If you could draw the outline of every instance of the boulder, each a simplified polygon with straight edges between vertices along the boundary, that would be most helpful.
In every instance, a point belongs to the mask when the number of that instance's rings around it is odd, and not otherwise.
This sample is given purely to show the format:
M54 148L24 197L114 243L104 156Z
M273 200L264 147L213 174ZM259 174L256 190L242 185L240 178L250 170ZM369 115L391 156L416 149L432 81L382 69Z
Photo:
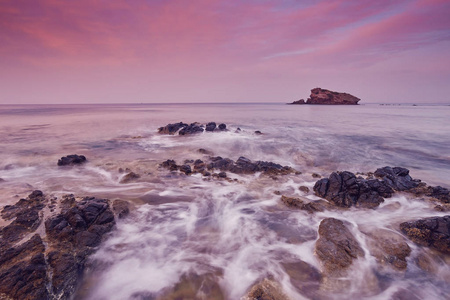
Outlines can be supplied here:
M211 132L215 130L216 128L216 123L214 122L208 122L210 123L206 124L205 130Z
M188 124L180 122L178 123L169 124L163 127L161 127L158 129L158 133L163 134L168 134L172 135L176 133L179 130L188 126Z
M190 125L186 126L179 131L179 135L189 135L203 132L204 130L203 125L202 125L198 123L191 123Z
M357 178L353 173L346 171L342 172L333 172L328 178L324 178L317 181L313 188L317 196L327 199L336 206L347 208L354 206L368 208L374 208L380 205L384 201L383 197L388 198L392 196L393 190L385 183L376 179L366 180L360 177Z
M316 243L315 252L322 264L326 276L339 276L343 274L347 268L349 268L353 261L359 257L364 256L364 252L356 239L350 231L340 219L328 218L321 221L318 232L319 232L319 238Z
M289 300L289 299L282 290L280 284L272 280L266 278L260 282L251 287L249 291L246 296L242 297L241 300Z
M319 88L315 88L311 90L311 96L307 99L306 104L334 105L357 105L360 99L354 96L347 93L341 93ZM302 103L297 103L300 104Z
M413 221L405 222L401 223L400 226L401 231L410 239L414 242L420 245L430 247L435 249L441 252L446 254L450 254L450 215L442 217L434 217L421 219Z
M405 168L397 167L393 167L385 166L387 167L377 169L374 173L375 176L379 178L389 186L393 189L399 191L406 191L415 188L420 184L420 180L413 180L409 174L409 170Z
M80 165L86 162L87 160L85 156L84 155L80 155L74 154L73 155L69 155L64 157L60 157L62 158L58 160L57 165L59 166L76 165Z

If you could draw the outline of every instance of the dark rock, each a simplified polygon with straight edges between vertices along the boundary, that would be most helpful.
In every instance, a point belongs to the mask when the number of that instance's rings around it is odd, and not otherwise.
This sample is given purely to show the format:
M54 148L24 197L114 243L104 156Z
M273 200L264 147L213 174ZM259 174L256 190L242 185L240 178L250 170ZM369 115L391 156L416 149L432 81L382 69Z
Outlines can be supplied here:
M213 152L202 148L201 148L197 150L199 153L206 155L213 155Z
M188 165L183 165L179 167L180 172L182 172L186 174L187 175L191 174L192 172L191 167Z
M256 135L260 135L264 134L260 131L258 130L254 132Z
M175 161L173 160L167 160L159 165L161 166L161 167L169 169L170 171L174 171L178 170L178 167Z
M211 132L215 130L216 128L216 123L214 122L208 122L210 123L206 124L205 130Z
M226 126L227 128L226 124L222 123L220 124L219 124L218 128L221 132L222 131L226 130Z
M194 161L194 172L202 173L205 170L206 166L206 165L202 160L198 159Z
M319 228L319 238L316 243L315 252L322 263L327 276L337 276L342 275L345 270L351 265L354 259L364 256L364 252L356 239L350 231L341 220L339 220L332 218L328 218L321 221Z
M220 172L219 174L218 172L218 177L221 178L227 178L227 176L226 172Z
M416 243L423 246L431 247L443 253L450 254L450 216L445 216L443 217L434 217L422 219L406 222L401 223L400 226L401 231L407 235L407 237Z
M169 134L173 135L174 134L179 130L188 126L188 124L180 122L178 123L169 124L163 127L161 127L158 129L158 133L163 134Z
M355 206L369 208L374 208L384 201L383 197L387 198L392 196L393 190L388 185L381 181L374 179L370 180L366 180L360 177L358 179L353 173L346 171L342 172L335 172L330 175L329 178L324 178L317 181L314 187L314 190L317 195L328 200L335 205L341 207L347 207Z
M87 161L86 157L82 155L78 155L74 154L75 155L70 155L63 157L62 156L60 160L59 158L57 165L60 166L75 165L79 165L84 163Z
M2 251L0 258L0 295L9 299L49 299L49 292L47 288L49 281L47 274L47 268L44 256L45 247L41 238L38 234L36 234L24 243L16 247L11 247Z
M132 181L140 178L140 175L133 172L131 172L127 174L120 180L120 183L128 183Z
M257 172L262 172L266 175L284 175L296 172L294 169L271 162L260 161L254 162L244 157L241 157L235 162L231 159L219 157L212 157L211 162L207 166L209 170L216 169L223 171L227 171L238 174L253 174Z
M311 90L310 97L307 99L306 104L310 104L333 105L357 105L360 99L354 96L347 93L343 93L330 91L325 89L315 88Z
M311 176L314 178L321 178L322 176L316 173L312 173Z
M281 200L285 205L292 208L296 208L300 209L302 208L304 204L302 200L300 198L290 197L289 197L282 195Z
M121 200L114 200L112 208L113 207L114 212L120 219L126 217L129 213L130 211L129 204L127 201Z
M186 126L179 131L179 135L188 135L204 132L203 125L196 123L191 123L190 125Z
M412 189L418 186L421 180L413 180L409 174L409 170L405 168L397 167L391 168L393 167L386 167L377 169L374 173L375 176L382 179L386 184L395 190L400 191L404 191Z

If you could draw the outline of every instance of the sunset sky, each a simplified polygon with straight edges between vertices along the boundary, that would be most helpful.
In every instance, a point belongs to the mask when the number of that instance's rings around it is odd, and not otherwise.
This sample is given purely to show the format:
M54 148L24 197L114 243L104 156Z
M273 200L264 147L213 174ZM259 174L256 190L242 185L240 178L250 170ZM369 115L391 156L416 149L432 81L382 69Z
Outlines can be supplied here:
M0 0L0 103L84 103L219 102L288 102L307 97L313 87L349 92L362 99L361 103L376 102L439 102L450 103L450 1L428 0L352 0L348 1L302 0L249 0L241 1L219 0L143 0L126 1L104 0Z

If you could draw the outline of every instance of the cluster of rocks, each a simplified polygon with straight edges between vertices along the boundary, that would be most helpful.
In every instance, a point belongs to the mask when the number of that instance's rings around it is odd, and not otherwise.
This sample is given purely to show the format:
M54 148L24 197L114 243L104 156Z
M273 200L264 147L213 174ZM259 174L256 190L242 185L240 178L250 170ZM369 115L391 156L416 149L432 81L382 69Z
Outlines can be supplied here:
M102 240L103 236L111 230L115 224L115 216L108 200L89 197L77 201L73 195L63 196L59 204L60 212L44 219L44 207L54 208L57 199L48 199L41 191L36 190L25 199L20 199L16 204L5 206L1 212L1 216L6 220L13 220L10 224L0 229L0 250L2 254L0 258L0 298L27 299L67 299L73 294L84 268L87 257L93 253ZM122 217L128 213L128 207L122 200L114 205L116 214ZM39 230L43 223L44 230Z
M188 175L192 173L200 173L206 176L211 176L211 172L215 170L221 171L218 176L221 177L227 177L225 172L229 172L237 174L253 174L261 171L263 174L271 176L278 175L284 175L294 173L300 173L289 166L283 166L276 163L264 161L258 161L254 162L244 157L240 157L236 162L228 158L223 158L219 156L215 157L210 157L208 162L199 159L195 160L186 160L183 165L177 165L174 160L167 160L159 165L162 167L174 171L179 171Z
M384 200L384 198L390 198L395 191L408 192L418 195L428 196L436 199L444 203L450 203L449 190L439 186L435 187L428 186L419 180L412 178L409 174L409 170L401 167L385 167L377 169L369 179L364 178L347 171L339 172L334 172L327 178L320 179L315 183L314 188L316 195L326 199L336 206L346 208L354 206L358 207L373 208L378 207Z
M57 165L60 166L76 165L80 165L88 161L85 156L83 155L72 154L74 155L69 155L64 157L60 157L62 158L58 160Z
M205 131L211 132L218 131L226 131L227 129L226 124L222 123L218 125L214 122L210 122L205 125L200 123L196 122L189 124L180 122L178 123L172 123L158 129L158 133L163 134L168 134L173 135L177 133L177 131L179 135L188 135L198 133Z
M350 94L332 91L320 88L315 88L311 90L310 96L306 101L303 99L297 100L289 104L308 104L331 105L357 105L360 99Z

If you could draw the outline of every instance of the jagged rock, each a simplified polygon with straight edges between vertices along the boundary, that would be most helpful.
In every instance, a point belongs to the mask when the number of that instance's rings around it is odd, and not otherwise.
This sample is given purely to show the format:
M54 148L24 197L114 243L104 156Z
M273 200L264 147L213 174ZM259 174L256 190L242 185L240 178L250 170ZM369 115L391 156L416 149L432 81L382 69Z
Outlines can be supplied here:
M380 264L387 264L392 266L398 270L402 270L406 269L407 265L406 257L408 257L411 252L410 246L406 243L405 238L398 234L394 232L384 229L377 229L367 234L370 238L367 243L370 249L370 253L375 257Z
M391 168L393 167L385 166L387 167L377 169L374 173L375 176L382 179L386 184L395 190L400 191L404 191L412 189L418 186L421 180L413 180L409 174L409 170L405 168L397 167Z
M0 264L0 297L5 295L7 299L49 299L49 292L46 287L49 283L49 278L47 274L47 268L44 256L45 248L44 244L39 234L35 234L26 242L16 247L10 247L5 249L1 249Z
M7 219L15 218L12 222L1 230L0 249L0 283L0 297L19 299L68 299L74 292L85 265L86 258L95 251L95 247L101 242L103 235L110 231L115 223L114 216L109 206L108 199L85 198L77 203L73 195L64 196L60 204L61 212L48 218L45 222L45 245L40 235L36 234L28 240L18 246L14 244L27 234L35 232L42 219L42 208L56 201L49 201L41 191L37 190L29 195L27 199L21 199L14 205L5 207L1 215Z
M364 256L364 252L356 239L350 231L340 219L328 218L321 221L318 232L320 236L316 243L315 252L322 263L326 276L337 276L342 275L345 270L352 264L353 260L359 257Z
M216 128L216 123L214 122L208 122L210 123L206 124L205 130L211 132L215 130Z
M353 173L346 171L342 172L333 172L328 178L324 178L317 181L314 187L314 190L317 195L328 200L335 205L341 207L347 207L355 206L369 208L374 208L384 201L383 197L388 198L392 196L393 190L385 183L376 179L366 180L362 178L357 178Z
M179 130L188 126L188 124L180 122L178 123L169 124L163 127L161 127L158 129L158 133L163 134L168 134L172 135L176 133Z
M409 239L420 245L430 247L447 254L450 254L450 215L442 217L434 217L421 219L413 221L405 222L401 223L400 226L401 231L406 234Z
M278 164L271 162L259 161L253 162L245 157L241 157L235 162L231 159L219 157L212 157L211 162L207 166L208 170L214 169L218 169L222 171L227 171L238 174L252 174L258 172L262 172L267 175L284 175L295 172L295 170L287 166L282 166Z
M186 126L179 131L179 135L189 135L203 132L204 130L203 125L202 125L198 123L191 123L190 125Z
M310 104L333 105L357 105L360 99L354 96L347 93L343 93L331 91L324 89L319 88L315 88L311 90L311 96L307 99L306 104Z
M250 290L247 295L241 298L241 300L290 300L284 293L279 283L273 281L266 278L259 283L255 284Z
M124 176L120 181L120 183L128 183L132 181L140 178L140 175L133 172L130 172Z
M87 160L85 156L83 155L79 155L75 154L73 155L69 155L64 157L60 157L62 158L58 160L57 165L60 166L75 165L79 165L85 163Z

